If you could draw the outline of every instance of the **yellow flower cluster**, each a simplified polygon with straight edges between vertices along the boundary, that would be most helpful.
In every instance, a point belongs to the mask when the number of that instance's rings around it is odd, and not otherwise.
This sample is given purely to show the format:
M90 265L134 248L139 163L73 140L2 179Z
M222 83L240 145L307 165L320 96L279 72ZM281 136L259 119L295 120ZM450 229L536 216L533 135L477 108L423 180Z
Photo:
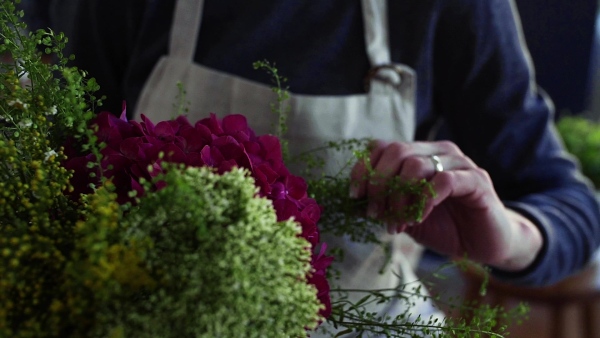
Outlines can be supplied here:
M63 237L55 238L41 232L33 226L28 228L3 224L2 232L4 237L0 237L0 247L3 248L0 255L0 304L2 304L2 311L0 311L0 336L15 336L13 330L18 330L31 335L41 330L39 322L34 315L40 307L46 307L52 296L48 290L61 284L61 273L65 260L63 253L60 249L61 241L67 239ZM14 326L13 318L18 317L23 319L18 327Z
M153 280L137 267L147 245L143 240L138 243L122 243L116 235L121 229L117 228L121 211L112 194L103 187L87 199L79 200L68 195L74 189L68 184L72 174L62 165L66 157L62 146L68 137L75 137L80 149L99 155L99 150L93 130L88 128L94 106L100 103L92 94L99 88L94 80L85 78L84 72L66 66L67 60L62 53L65 41L64 35L41 31L25 34L26 28L20 20L22 14L16 11L14 0L0 0L0 34L4 40L0 47L0 53L11 56L13 62L0 64L0 337L44 337L87 336L86 331L94 320L93 312L98 297L106 297L123 285L134 288L151 287ZM53 54L57 61L52 64L42 63L40 51Z
M22 87L17 76L13 71L3 75L0 87L0 122L3 126L0 141L0 227L2 233L0 240L0 323L0 336L17 336L17 329L20 336L35 336L46 330L52 331L51 327L43 326L36 316L40 308L49 308L56 297L48 292L57 288L62 282L66 254L73 241L72 222L62 215L75 214L64 192L69 189L70 173L60 164L64 157L62 149L52 149L49 131L53 124L47 117L46 108L42 96L33 94L30 90ZM49 313L49 323L58 322L59 318L52 319Z
M112 182L106 182L104 186L100 188L93 194L88 196L88 209L85 220L78 221L75 231L75 235L79 240L75 243L76 247L73 253L73 263L67 269L75 269L77 274L83 278L83 285L95 292L101 292L108 283L115 283L133 290L147 289L155 287L155 282L141 265L144 253L151 245L151 241L130 241L126 244L120 241L120 236L124 230L120 224L122 217L121 210L116 200L116 195L110 192ZM79 268L76 264L83 264Z
M69 189L69 181L70 175L66 169L61 166L61 161L65 158L62 149L52 149L51 138L51 130L53 123L48 117L53 112L47 108L42 95L36 94L29 88L21 86L19 78L14 71L8 71L2 78L0 89L0 119L3 124L2 128L3 136L0 140L0 169L4 173L0 178L0 214L2 218L0 224L4 223L11 224L24 220L39 227L50 227L51 218L47 211L54 206L61 197L64 191Z

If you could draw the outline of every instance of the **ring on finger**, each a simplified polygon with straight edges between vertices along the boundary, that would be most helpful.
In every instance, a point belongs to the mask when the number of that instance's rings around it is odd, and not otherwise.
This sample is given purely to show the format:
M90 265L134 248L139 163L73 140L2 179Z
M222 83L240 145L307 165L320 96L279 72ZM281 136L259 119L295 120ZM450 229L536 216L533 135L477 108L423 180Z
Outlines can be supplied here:
M435 155L431 155L430 158L434 166L434 171L437 173L442 172L444 171L444 167L440 160L439 156Z

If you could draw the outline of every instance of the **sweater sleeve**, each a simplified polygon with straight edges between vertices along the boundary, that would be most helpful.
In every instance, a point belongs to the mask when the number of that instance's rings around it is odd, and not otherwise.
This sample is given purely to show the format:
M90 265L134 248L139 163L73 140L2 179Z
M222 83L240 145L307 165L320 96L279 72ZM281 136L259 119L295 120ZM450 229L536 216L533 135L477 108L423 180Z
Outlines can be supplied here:
M459 0L445 1L440 14L434 54L435 79L434 104L446 121L450 138L481 167L487 170L492 178L497 193L507 206L529 218L538 226L544 236L544 246L533 264L524 271L514 273L492 270L497 278L517 284L536 286L552 284L582 268L590 259L600 243L600 210L591 185L580 173L576 160L567 153L554 127L552 103L535 83L532 64L521 33L519 20L513 3L509 0Z

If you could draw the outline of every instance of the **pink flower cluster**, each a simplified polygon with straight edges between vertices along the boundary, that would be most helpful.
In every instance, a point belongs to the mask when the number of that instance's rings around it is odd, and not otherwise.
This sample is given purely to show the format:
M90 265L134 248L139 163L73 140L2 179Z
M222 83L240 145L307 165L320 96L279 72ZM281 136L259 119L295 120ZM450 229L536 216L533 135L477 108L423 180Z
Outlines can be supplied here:
M293 217L302 227L302 237L310 242L314 252L319 240L319 231L317 225L320 215L320 208L314 199L307 197L307 184L303 178L290 174L283 161L279 139L271 135L256 136L243 115L229 115L220 120L214 114L197 122L193 125L182 115L173 120L160 122L155 125L149 119L142 115L142 122L128 121L124 111L119 118L107 112L100 113L94 122L98 125L97 135L100 142L105 142L107 146L102 149L102 161L103 175L112 180L117 189L120 204L129 201L128 193L135 189L140 197L145 193L139 182L141 178L150 180L162 172L161 161L179 163L195 167L208 166L216 168L221 174L235 167L243 167L251 172L261 196L272 200L279 222ZM320 252L313 254L312 262L313 270L308 279L318 289L318 297L325 307L321 312L321 316L328 317L331 311L329 288L325 273L333 258L324 254L325 245L322 243ZM76 194L92 192L88 185L98 183L91 180L87 163L94 159L93 155L81 156L68 156L75 154L67 152L68 158L65 167L75 172L71 182Z

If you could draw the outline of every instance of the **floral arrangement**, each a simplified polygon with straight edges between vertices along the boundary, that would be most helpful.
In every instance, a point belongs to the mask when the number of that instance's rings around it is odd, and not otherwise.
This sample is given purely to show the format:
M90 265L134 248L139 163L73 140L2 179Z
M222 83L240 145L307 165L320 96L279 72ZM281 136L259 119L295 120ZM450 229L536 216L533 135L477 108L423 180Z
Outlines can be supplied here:
M12 62L0 64L0 327L0 337L223 337L306 336L326 320L342 333L381 334L391 337L428 335L468 337L473 333L499 334L492 331L499 317L508 317L499 309L468 306L476 315L472 321L442 322L427 319L381 318L362 309L365 304L404 298L410 293L428 297L404 284L393 290L354 290L366 294L359 303L349 303L343 295L353 291L330 289L328 280L336 277L329 265L334 258L325 254L326 244L320 242L320 226L346 219L356 206L347 197L348 179L309 180L291 174L285 166L285 141L274 135L255 135L244 115L232 115L219 119L212 115L191 124L183 115L168 121L128 121L124 110L119 117L106 112L93 114L102 101L93 95L99 86L82 71L67 65L69 59L61 53L67 38L51 31L27 32L13 1L0 0L0 30L4 38L0 51L10 55ZM374 240L357 221L338 227L335 231L366 241ZM423 182L400 185L410 193L423 192ZM56 61L49 65L41 61L43 54L52 54ZM419 203L408 212L418 217ZM354 141L340 144L351 147L362 143ZM406 315L411 311L408 299ZM316 203L322 197L327 203Z
M2 167L0 213L0 337L19 337L222 336L259 336L261 332L277 332L285 336L300 336L326 318L330 309L325 269L332 259L323 254L316 225L320 209L314 200L307 197L304 179L290 175L282 161L278 139L269 135L256 137L248 127L243 116L231 116L221 121L212 116L192 126L185 118L153 124L148 120L138 123L104 113L96 116L91 112L99 102L92 94L98 86L81 71L66 65L67 61L60 53L66 39L62 35L41 31L25 36L13 2L2 1L0 16L5 43L1 48L11 54L13 63L3 64L0 107L1 129L0 163ZM56 54L57 62L50 65L42 63L40 50Z
M184 168L195 167L211 167L220 175L238 168L246 168L258 189L257 197L265 198L271 201L279 223L293 219L300 224L301 231L300 236L310 244L309 251L316 252L319 244L319 230L316 226L320 216L320 208L314 199L307 197L307 183L303 178L290 174L283 161L281 146L278 138L272 135L256 136L243 115L229 115L220 120L213 114L192 126L183 114L172 121L163 121L155 125L143 115L143 122L127 121L125 109L119 119L107 112L101 113L95 120L98 126L96 134L107 145L101 150L102 160L101 168L89 168L87 164L94 160L91 154L84 156L69 156L63 167L73 170L74 194L92 193L91 188L100 184L100 172L116 186L117 203L123 204L133 200L132 191L137 196L144 196L145 190L156 191L166 186L162 181L157 181L148 189L143 189L139 182L152 182L154 178L164 173L162 163L182 164ZM319 313L326 318L331 312L327 281L325 277L326 270L333 258L323 255L327 245L323 244L311 259L311 273L307 276L308 282L317 288L319 300L324 307ZM164 223L170 223L168 217Z

